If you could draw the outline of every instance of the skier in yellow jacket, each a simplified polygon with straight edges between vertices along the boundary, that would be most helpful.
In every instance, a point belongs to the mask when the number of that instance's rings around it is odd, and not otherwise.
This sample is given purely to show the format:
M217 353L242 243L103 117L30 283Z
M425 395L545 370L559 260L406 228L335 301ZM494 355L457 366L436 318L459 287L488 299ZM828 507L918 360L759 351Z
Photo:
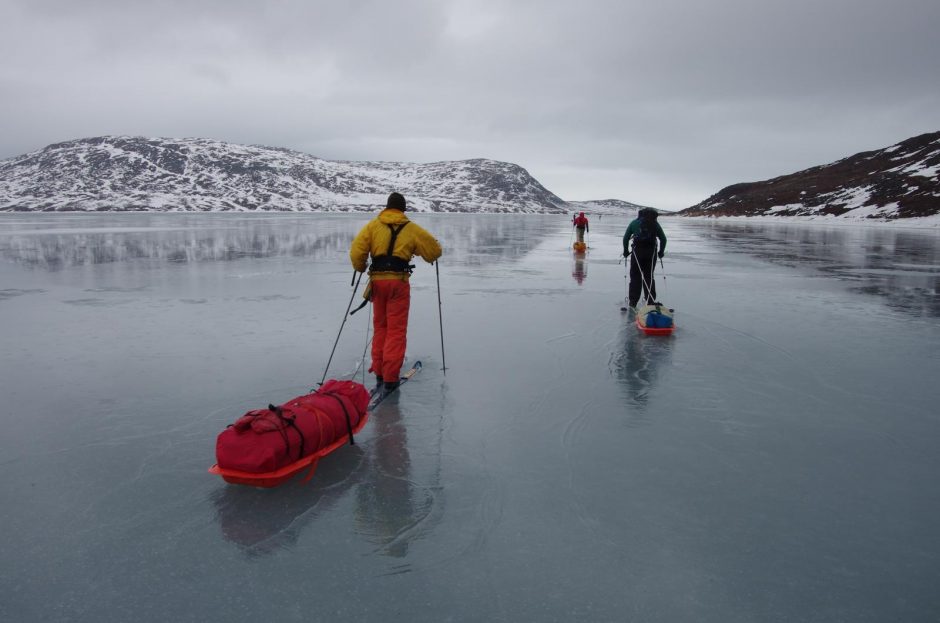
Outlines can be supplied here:
M378 383L384 383L386 391L397 387L406 347L408 318L410 306L410 289L409 278L414 266L409 263L416 254L429 263L435 262L442 254L441 246L432 235L406 217L406 199L395 191L389 195L385 209L374 219L365 225L353 241L350 251L350 258L355 271L364 272L367 267L367 260L371 256L369 271L370 282L365 296L372 300L374 335L372 345L372 363L369 371L375 373Z

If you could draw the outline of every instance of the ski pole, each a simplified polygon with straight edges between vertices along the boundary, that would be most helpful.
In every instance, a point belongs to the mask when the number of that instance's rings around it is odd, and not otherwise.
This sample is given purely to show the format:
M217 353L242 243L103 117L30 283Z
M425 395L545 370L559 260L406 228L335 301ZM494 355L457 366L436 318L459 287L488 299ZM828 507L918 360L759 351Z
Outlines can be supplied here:
M624 279L625 295L624 300L628 305L628 306L621 307L621 311L627 311L629 305L628 279L630 258L632 254L632 250L623 256L624 264Z
M444 339L442 319L442 306L440 290L439 267L439 261L435 261L435 266L437 282L437 288L439 308L439 318L442 352L442 364L444 373L446 376L446 361L444 347Z
M668 292L666 292L667 285L666 282L666 276L662 256L659 257L662 272L663 286L664 294L667 294L666 300L668 300Z
M362 384L365 385L366 383L366 377L365 358L367 355L369 345L371 341L370 335L370 331L372 324L371 311L371 307L369 313L367 317L367 325L366 338L365 342L361 361L362 371Z
M628 284L629 267L628 265L630 257L629 255L625 256L624 265L624 276L625 294L624 301L629 301Z
M354 285L353 290L346 312L343 317L343 320L332 349L328 362L324 371L323 376L319 385L322 385L325 381L328 370L337 346L340 336L349 314L350 309L363 273L359 273L358 280L356 277L356 271L354 271L351 285Z
M362 358L351 376L353 380L361 367L362 371L362 384L366 385L366 370L364 366L365 358L368 351L368 347L371 341L370 337L371 319L371 307L367 320L367 327L366 336ZM353 315L351 311L349 315Z

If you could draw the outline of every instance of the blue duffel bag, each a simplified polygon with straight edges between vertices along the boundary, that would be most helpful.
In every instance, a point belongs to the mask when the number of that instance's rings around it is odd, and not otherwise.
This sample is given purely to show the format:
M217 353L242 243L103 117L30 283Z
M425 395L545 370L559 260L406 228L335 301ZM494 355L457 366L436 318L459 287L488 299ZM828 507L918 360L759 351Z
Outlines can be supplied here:
M655 310L647 313L645 320L645 326L649 328L669 328L673 326L673 321L672 317Z

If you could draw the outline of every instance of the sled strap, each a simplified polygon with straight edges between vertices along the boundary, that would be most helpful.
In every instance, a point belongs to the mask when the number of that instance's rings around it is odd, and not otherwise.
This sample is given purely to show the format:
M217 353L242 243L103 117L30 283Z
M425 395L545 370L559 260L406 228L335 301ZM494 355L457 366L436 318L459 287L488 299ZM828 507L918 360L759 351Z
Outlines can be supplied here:
M295 418L288 418L283 415L282 407L279 406L269 405L269 409L273 412L290 427L294 429L298 433L300 442L299 449L298 460L304 457L305 438L302 432L295 422ZM286 433L283 436L286 448L286 453L289 459L290 452L289 449L289 438Z
M345 404L343 400L338 396L332 393L321 392L321 395L328 396L336 400L340 405L344 413L345 417L350 445L355 445L350 416Z

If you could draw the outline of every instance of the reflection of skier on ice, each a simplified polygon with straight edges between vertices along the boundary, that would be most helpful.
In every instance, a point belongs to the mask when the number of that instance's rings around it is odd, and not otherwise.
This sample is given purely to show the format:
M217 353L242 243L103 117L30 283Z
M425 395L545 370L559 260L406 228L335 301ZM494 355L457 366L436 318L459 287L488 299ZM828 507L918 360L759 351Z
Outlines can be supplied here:
M578 216L573 218L572 225L576 228L577 236L577 242L584 243L584 234L589 231L589 222L584 212L580 212Z
M572 275L578 284L581 285L585 279L587 275L586 265L584 258L579 256L575 259L575 263L574 270Z
M411 543L420 532L408 529L420 523L420 518L428 516L430 500L418 491L413 477L407 430L397 400L383 402L382 416L376 418L376 437L373 450L369 455L370 464L365 482L361 482L356 488L356 505L354 515L358 531L378 546L381 554L398 558L406 557Z

